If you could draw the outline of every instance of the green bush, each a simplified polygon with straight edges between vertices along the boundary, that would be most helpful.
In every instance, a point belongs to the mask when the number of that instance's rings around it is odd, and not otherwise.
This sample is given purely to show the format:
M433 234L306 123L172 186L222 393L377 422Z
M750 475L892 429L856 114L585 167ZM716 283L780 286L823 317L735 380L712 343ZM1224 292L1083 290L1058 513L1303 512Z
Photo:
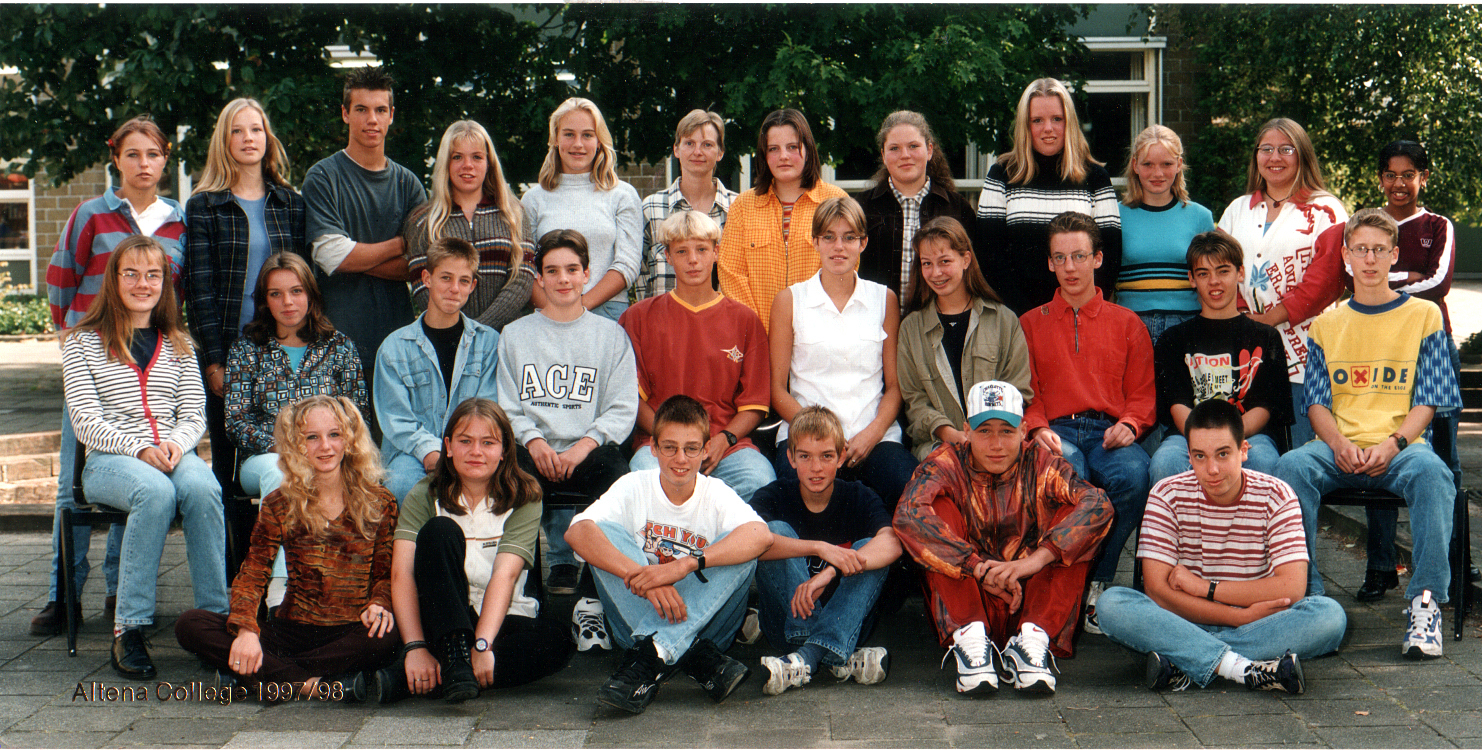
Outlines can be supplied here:
M52 331L52 325L47 298L34 295L18 294L6 296L0 300L0 335L17 334L42 334Z
M1469 355L1473 356L1482 355L1482 331L1478 331L1470 335L1459 347L1459 353L1464 356Z

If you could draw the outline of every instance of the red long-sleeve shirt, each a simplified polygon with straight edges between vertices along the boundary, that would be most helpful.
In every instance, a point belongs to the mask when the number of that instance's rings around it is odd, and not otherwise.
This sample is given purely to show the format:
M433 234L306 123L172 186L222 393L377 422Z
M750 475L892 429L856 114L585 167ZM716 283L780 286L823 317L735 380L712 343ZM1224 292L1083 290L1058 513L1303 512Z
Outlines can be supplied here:
M1154 423L1157 410L1151 338L1140 318L1129 309L1105 301L1099 288L1092 299L1077 310L1070 307L1057 289L1051 302L1027 312L1020 318L1030 353L1032 389L1036 397L1026 409L1024 424L1026 435L1058 418L1091 409L1107 413L1128 424L1140 438Z

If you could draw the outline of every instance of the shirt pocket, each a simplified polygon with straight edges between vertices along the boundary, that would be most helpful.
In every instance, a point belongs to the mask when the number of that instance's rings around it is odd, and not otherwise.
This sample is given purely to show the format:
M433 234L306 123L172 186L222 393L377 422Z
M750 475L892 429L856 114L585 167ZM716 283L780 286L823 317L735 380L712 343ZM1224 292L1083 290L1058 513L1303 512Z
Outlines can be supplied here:
M413 363L408 365L408 369L402 374L400 379L407 392L407 399L412 408L414 416L420 419L423 415L431 414L434 395L433 373L424 365L420 363Z

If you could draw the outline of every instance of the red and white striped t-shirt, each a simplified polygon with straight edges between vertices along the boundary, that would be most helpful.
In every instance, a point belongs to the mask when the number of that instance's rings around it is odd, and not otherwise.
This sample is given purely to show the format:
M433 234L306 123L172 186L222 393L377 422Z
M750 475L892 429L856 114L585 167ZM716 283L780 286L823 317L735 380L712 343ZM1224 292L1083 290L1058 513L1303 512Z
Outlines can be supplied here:
M1213 581L1256 580L1270 575L1275 568L1287 563L1308 560L1300 504L1291 487L1275 477L1246 470L1240 500L1232 506L1218 506L1208 500L1192 470L1170 477L1156 484L1148 496L1137 556L1171 565L1182 564L1201 577Z

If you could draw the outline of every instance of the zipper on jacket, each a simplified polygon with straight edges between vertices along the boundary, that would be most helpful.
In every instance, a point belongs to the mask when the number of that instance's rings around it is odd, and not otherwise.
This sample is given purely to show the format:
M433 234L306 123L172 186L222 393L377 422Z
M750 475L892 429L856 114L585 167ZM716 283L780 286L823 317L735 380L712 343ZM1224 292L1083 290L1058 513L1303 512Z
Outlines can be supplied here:
M1075 353L1079 354L1079 311L1072 308L1074 331L1074 339Z

